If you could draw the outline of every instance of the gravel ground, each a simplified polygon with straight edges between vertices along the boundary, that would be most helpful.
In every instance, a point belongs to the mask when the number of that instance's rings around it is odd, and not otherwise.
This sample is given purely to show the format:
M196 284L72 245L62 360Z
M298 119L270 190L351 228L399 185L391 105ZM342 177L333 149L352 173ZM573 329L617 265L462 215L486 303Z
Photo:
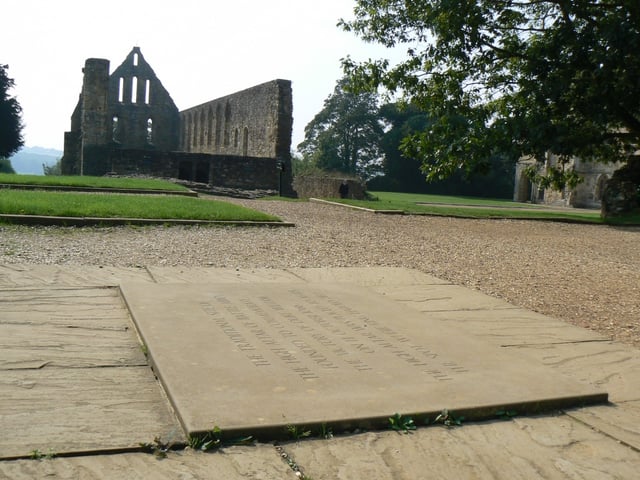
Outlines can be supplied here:
M479 220L416 216L386 216L315 203L271 201L232 200L238 203L270 213L297 224L295 228L261 228L143 227L83 228L0 226L0 264L57 264L61 265L148 266L172 265L246 268L261 267L399 266L417 269L459 285L463 285L506 300L516 305L561 319L573 324L591 329L640 349L640 229L513 220Z

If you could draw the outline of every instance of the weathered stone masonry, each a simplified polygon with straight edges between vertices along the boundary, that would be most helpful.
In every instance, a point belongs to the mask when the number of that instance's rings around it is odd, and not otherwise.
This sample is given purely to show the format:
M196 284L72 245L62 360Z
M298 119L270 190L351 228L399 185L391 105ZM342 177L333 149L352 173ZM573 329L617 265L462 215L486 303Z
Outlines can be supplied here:
M216 186L251 189L281 189L286 194L292 194L290 152L292 124L292 101L291 82L287 80L274 80L188 109L180 112L138 47L134 47L121 65L109 76L109 60L87 58L83 71L83 85L78 103L72 115L70 132L65 132L65 148L62 164L63 174L100 175L110 172L121 174L146 174L196 181Z

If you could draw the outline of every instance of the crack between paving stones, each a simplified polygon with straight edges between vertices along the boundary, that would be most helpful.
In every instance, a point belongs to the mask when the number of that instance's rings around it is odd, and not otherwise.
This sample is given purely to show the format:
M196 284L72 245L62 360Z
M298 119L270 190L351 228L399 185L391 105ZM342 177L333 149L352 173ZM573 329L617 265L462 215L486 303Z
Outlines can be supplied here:
M105 368L103 369L112 368L129 368L150 367L148 364L144 363L137 364L133 363L129 364L111 365L92 365L82 366L60 365L49 365L53 362L46 362L41 365L37 367L27 367L5 368L0 368L0 371L31 371L40 370L45 368L56 369L73 369L77 370L86 369L98 369Z
M288 465L295 474L297 476L302 479L309 478L304 474L305 469L300 466L290 454L288 454L282 446L275 444L274 447L279 456L281 460L288 464Z
M611 439L637 452L640 452L640 448L615 436L615 435L602 430L601 429L582 419L576 417L569 412L562 412L566 415L573 420L585 426L590 429L599 433L606 437Z
M531 343L509 344L504 344L499 346L504 348L511 347L525 347L534 346L557 345L577 344L592 343L608 343L612 341L610 337L609 339L600 339L578 340L573 341L551 342Z

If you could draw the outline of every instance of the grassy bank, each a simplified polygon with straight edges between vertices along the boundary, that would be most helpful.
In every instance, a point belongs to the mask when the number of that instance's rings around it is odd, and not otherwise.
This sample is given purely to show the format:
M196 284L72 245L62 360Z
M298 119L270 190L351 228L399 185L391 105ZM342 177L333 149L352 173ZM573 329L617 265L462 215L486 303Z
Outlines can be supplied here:
M603 223L598 210L589 211L566 209L553 209L542 205L519 203L502 199L492 199L480 198L384 192L371 192L374 200L361 201L357 200L335 200L342 203L375 210L397 210L412 214L423 214L472 218L504 218L523 219L556 220L590 223Z
M236 205L218 201L187 197L147 196L120 194L89 194L85 193L2 190L0 194L0 213L11 214L48 216L122 218L211 220L220 221L280 221L277 217Z
M188 191L186 187L168 181L153 179L121 178L82 176L44 176L32 175L0 174L0 184L19 185L32 185L52 187L66 187L106 188L142 190Z

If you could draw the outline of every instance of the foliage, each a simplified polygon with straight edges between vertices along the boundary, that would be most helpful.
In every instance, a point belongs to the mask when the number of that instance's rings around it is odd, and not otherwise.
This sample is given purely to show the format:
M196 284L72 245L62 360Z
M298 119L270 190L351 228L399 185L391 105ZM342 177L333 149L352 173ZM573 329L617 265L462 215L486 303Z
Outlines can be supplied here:
M14 87L15 83L13 79L9 78L7 73L8 65L0 64L0 158L8 158L19 150L24 144L22 133L23 128L22 119L22 109L17 99L9 96L9 90Z
M408 416L403 416L399 413L395 413L395 415L388 418L391 429L398 432L404 432L405 434L412 433L410 432L417 429L412 418Z
M562 167L574 156L602 162L625 161L640 142L640 37L640 3L636 0L541 0L537 1L499 0L357 0L352 22L340 21L341 26L366 40L390 47L402 45L407 48L406 59L393 67L386 59L357 63L348 58L342 60L352 90L375 92L380 86L427 111L431 121L427 128L406 138L402 146L404 156L421 159L427 179L441 179L460 171L473 174L487 170L487 160L497 153L508 156L511 162L528 155L543 163L546 151L560 156L560 164L550 173L555 177L550 183L559 185L571 181L570 170Z
M0 173L12 174L16 173L11 163L10 159L0 157Z
M400 148L406 137L426 129L431 123L426 112L413 105L402 105L395 102L381 106L380 113L389 126L380 142L384 154L383 167L384 175L371 180L367 186L372 189L381 190L455 195L487 196L511 198L513 194L514 180L514 164L504 155L494 154L486 160L489 168L485 168L483 173L471 177L464 172L458 171L445 180L432 180L427 183L420 160L405 156Z
M189 447L195 450L206 451L214 451L226 446L239 445L250 445L254 443L254 438L251 436L247 436L226 440L224 438L222 429L215 425L214 428L200 435L189 435L188 440Z
M443 425L448 427L461 426L464 419L461 415L460 417L456 416L453 412L448 411L447 409L443 409L441 413L434 419L433 423L439 423Z
M62 169L61 164L62 160L60 157L56 162L56 163L52 165L42 164L44 176L61 176L62 174Z
M299 440L311 436L312 431L305 427L292 424L288 424L285 428L287 434L290 438L294 440Z
M333 93L325 100L323 108L305 128L305 140L298 145L299 151L303 154L304 160L325 171L333 171L358 176L367 179L377 175L380 170L380 153L378 142L384 131L378 115L377 95L373 93L363 93L355 94L345 90L345 80L338 81Z

